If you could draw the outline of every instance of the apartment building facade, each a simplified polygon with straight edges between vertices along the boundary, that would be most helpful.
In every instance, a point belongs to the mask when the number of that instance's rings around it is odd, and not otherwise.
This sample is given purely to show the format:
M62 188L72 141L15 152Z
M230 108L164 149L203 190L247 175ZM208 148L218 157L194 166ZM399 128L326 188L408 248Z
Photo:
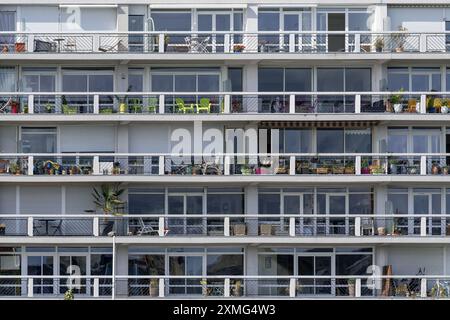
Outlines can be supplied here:
M450 4L445 0L275 1L159 1L124 0L72 1L66 0L22 1L0 1L0 299L62 298L69 289L80 299L251 298L267 297L288 299L316 298L447 298L450 294L450 163Z

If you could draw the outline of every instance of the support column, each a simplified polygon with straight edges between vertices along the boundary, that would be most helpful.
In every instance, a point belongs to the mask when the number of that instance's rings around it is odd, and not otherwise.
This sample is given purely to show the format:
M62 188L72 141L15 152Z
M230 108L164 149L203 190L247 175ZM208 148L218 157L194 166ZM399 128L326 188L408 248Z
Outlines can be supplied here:
M243 87L244 91L249 92L258 92L258 64L249 64L244 66L243 70L244 76L243 83ZM255 93L255 96L244 96L243 107L244 112L258 112L258 99Z
M247 186L246 188L245 186L246 207L246 214L258 214L258 187L256 186ZM254 218L248 218L250 219L246 219L247 233L249 235L257 235L258 233L258 224L256 219Z
M116 275L128 275L128 246L124 245L120 245L116 244L116 260L115 258L116 264ZM116 298L122 298L127 297L128 293L128 279L116 279Z
M246 253L245 257L246 261L246 275L251 276L257 276L258 274L258 257L257 253L258 251L257 247L249 245L246 249ZM258 292L258 283L256 279L247 279L246 281L245 279L246 285L246 292L248 296L256 295Z

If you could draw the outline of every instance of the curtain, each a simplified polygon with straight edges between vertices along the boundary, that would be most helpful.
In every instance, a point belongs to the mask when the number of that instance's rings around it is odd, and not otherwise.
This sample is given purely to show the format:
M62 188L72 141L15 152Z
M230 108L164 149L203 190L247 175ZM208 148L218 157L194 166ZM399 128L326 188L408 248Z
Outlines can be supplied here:
M14 31L16 30L15 25L15 12L7 11L0 11L0 31ZM9 35L0 35L0 44L10 44L14 43L14 39L13 34ZM0 49L3 49L3 45L2 47Z
M0 92L10 92L15 91L15 69L13 68L0 68Z

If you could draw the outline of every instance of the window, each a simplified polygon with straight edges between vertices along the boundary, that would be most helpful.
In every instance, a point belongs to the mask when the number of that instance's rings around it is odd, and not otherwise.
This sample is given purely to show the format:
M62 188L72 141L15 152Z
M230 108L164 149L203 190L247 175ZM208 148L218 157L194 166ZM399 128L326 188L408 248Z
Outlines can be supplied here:
M441 91L441 75L440 68L423 68L419 67L407 68L401 68L393 67L388 69L388 90L393 91L398 91L403 89L405 91Z
M165 193L164 189L138 189L130 188L128 195L129 211L130 214L165 214Z
M317 129L317 153L342 153L344 150L344 129Z
M40 127L21 127L21 152L26 153L57 153L56 147L57 135L56 128L52 127L48 128Z
M16 90L16 72L14 68L13 68L4 67L0 68L0 91L5 92L12 92Z
M244 214L244 191L241 189L234 189L222 188L224 189L209 188L207 191L207 214Z
M160 10L151 12L151 17L154 23L155 31L191 31L191 11L179 11ZM176 38L180 38L181 41L181 37L176 36ZM171 41L175 39L171 39Z
M244 275L244 256L241 254L207 254L207 275L215 276L226 275Z
M312 152L312 129L278 129L280 138L280 153L308 153Z
M280 207L281 203L280 194L278 193L274 193L270 192L260 191L258 194L258 202L259 214L266 214L273 215L280 214L281 210Z
M271 92L282 91L311 91L312 77L311 69L307 68L259 68L258 73L258 90Z
M354 129L345 129L345 153L368 153L372 152L371 141L371 129L369 128L367 129L360 129L362 130Z

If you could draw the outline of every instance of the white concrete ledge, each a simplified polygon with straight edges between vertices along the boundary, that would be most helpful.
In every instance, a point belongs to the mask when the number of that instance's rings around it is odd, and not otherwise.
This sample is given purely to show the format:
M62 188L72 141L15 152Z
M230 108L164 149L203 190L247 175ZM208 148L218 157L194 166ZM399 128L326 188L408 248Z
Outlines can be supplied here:
M384 60L441 60L450 58L450 52L439 52L427 53L413 52L391 53L343 53L339 52L335 53L229 53L227 54L221 53L137 53L41 53L2 53L0 57L4 61L87 61L119 61L123 60L132 61L214 61L261 61L268 60L272 61L283 60L353 60L375 61Z
M148 176L136 175L50 175L36 175L32 176L22 175L0 175L0 183L100 183L104 182L147 183L178 184L213 184L217 183L238 184L278 183L283 185L293 183L311 184L316 183L350 184L369 183L373 184L382 183L426 183L450 184L450 179L448 175L342 175L334 174L314 175L299 175L294 176L288 175L232 175L228 176L222 175L197 175L193 176L183 175L152 175Z
M184 237L170 237L122 236L124 237L117 236L115 239L116 244L137 245L200 245L205 246L205 244L212 245L273 245L334 245L362 245L415 244L419 245L450 244L450 237L430 236L431 237L389 236L384 237L380 236L355 237L347 236L309 237L285 237L269 236L227 237L200 236ZM12 245L43 244L47 245L64 244L105 245L112 245L112 237L86 237L0 237L0 245Z
M1 114L0 121L9 123L40 122L142 122L189 122L194 121L227 122L234 121L238 122L247 121L383 121L384 123L409 122L418 122L423 123L427 122L447 124L450 120L450 114L419 114L403 113L399 114L389 113L367 113L353 114L331 113L292 114L286 113L282 114L236 113L231 114L107 114L82 114L76 115L54 114Z

